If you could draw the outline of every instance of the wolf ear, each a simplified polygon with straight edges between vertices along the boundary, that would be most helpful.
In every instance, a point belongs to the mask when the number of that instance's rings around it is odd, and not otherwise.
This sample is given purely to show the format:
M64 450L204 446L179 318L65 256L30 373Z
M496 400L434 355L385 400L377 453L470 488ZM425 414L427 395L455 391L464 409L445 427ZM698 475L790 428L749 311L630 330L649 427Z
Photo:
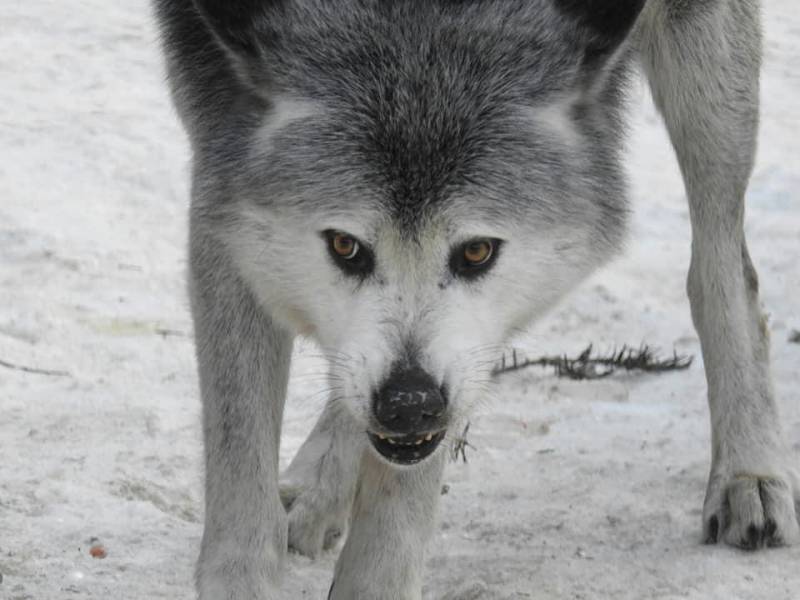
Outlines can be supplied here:
M591 68L603 67L628 37L645 5L648 0L553 0L556 8L569 19L575 21L580 32L581 37L585 39L585 47L584 66Z
M266 29L265 25L269 17L270 9L281 3L281 0L192 0L196 9L220 46L227 54L239 76L251 85L257 85L264 76L260 74L264 66L262 62L265 50L264 41L259 35L260 29Z

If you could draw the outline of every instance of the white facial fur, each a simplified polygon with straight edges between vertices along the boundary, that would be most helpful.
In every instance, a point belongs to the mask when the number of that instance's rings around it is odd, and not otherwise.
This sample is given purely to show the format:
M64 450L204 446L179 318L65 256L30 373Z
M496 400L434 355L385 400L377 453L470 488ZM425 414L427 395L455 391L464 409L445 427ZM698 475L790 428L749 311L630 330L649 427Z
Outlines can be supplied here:
M363 212L349 218L313 219L260 209L250 212L246 227L232 242L244 272L263 304L286 326L317 341L331 359L332 385L356 418L367 427L371 397L395 362L403 359L407 343L413 343L420 366L448 388L453 416L462 417L485 395L492 370L510 336L530 323L587 273L590 259L571 251L569 260L558 255L564 232L552 231L533 237L510 225L505 229L463 224L450 233L454 225L429 224L417 240L404 240L389 221L375 229ZM362 281L345 274L329 256L326 239L319 233L328 229L345 230L371 246L376 262L375 273ZM475 237L494 237L505 240L495 264L484 276L470 281L457 278L449 271L449 258L453 248Z

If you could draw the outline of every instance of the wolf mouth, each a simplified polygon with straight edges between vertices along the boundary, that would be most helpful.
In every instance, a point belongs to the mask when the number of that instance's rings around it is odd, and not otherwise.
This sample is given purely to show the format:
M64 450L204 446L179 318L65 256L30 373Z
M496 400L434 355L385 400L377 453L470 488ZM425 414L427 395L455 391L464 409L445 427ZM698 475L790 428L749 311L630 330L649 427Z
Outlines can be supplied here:
M368 432L369 439L378 453L390 462L400 465L412 465L423 461L433 453L445 437L446 431L442 431L419 434L414 434L399 436L389 436Z

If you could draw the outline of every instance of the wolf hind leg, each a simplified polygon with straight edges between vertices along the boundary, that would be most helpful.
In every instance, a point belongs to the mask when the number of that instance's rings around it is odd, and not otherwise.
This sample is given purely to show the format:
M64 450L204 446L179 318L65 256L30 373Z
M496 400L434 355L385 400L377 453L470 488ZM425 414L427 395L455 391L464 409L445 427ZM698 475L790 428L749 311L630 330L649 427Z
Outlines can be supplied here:
M363 452L366 437L363 431L356 428L353 420L338 403L332 400L326 406L314 428L280 479L280 495L289 517L288 545L290 549L312 558L335 545L338 539L345 534L357 480L360 457Z
M754 161L758 123L761 46L758 2L754 0L707 0L689 3L682 0L652 0L642 14L639 43L644 64L656 103L666 122L684 178L689 200L692 228L692 256L687 286L693 320L700 338L707 377L712 439L712 465L703 513L703 534L708 542L720 541L749 549L797 542L800 538L796 509L798 490L770 381L768 329L759 305L757 276L748 252L743 229L745 194Z

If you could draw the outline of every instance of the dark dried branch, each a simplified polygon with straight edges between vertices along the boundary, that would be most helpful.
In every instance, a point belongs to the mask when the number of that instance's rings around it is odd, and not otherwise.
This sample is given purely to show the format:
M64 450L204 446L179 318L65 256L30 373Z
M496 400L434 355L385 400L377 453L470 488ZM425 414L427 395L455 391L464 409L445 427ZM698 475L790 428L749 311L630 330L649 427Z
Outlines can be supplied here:
M43 369L11 363L0 359L0 366L13 370L16 370L28 373L59 377L66 377L70 376L70 373L66 371Z
M157 327L153 330L156 334L165 338L170 337L182 337L187 338L191 336L186 332L179 330L161 327Z
M557 376L577 380L589 380L605 378L619 370L654 373L688 369L693 361L693 356L680 356L674 350L672 358L660 359L655 351L645 344L637 349L626 345L606 356L592 356L593 345L589 345L577 358L570 358L565 355L519 360L516 350L512 351L510 363L503 355L500 365L492 373L498 375L536 366L541 367L554 367Z

